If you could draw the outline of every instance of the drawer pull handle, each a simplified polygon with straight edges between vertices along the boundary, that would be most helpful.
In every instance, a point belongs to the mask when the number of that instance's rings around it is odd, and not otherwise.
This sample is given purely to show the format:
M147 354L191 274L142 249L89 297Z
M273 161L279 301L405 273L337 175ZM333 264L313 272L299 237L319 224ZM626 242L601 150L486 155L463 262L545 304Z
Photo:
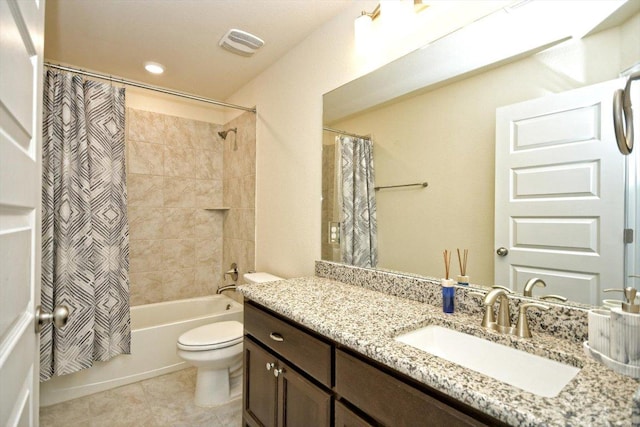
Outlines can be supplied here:
M273 368L274 368L275 364L273 362L269 363L270 362L266 363L266 370L269 371Z
M270 338L275 341L279 342L283 342L284 340L284 338L279 333L273 332L270 334Z
M284 372L284 368L277 368L279 369L274 369L273 373L276 378L280 376L279 375L283 373Z

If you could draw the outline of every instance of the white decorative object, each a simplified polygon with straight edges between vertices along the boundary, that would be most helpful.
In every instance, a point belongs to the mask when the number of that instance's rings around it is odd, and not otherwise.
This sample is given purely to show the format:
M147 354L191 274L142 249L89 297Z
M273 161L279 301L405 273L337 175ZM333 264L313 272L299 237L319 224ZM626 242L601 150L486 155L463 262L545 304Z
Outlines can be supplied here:
M640 366L640 314L626 312L619 308L611 308L611 324L610 329L611 333L610 342L610 357L618 362L636 366Z
M591 348L607 356L610 354L610 328L611 312L608 310L599 309L589 310L588 317L588 337Z
M634 378L640 378L640 367L632 365L626 364L621 363L606 356L590 347L588 341L583 342L583 347L585 354L586 354L607 367L621 374Z

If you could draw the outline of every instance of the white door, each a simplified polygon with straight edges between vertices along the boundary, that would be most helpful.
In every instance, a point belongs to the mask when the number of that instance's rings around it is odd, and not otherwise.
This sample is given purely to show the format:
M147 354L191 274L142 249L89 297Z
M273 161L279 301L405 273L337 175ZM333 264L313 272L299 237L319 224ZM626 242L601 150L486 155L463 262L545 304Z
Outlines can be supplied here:
M560 294L574 301L600 305L604 288L621 288L623 282L624 248L624 171L625 157L617 151L612 120L612 103L614 90L622 86L624 82L616 80L499 108L496 112L496 166L495 247L509 250L505 256L495 255L495 282L521 292L528 278L538 277L546 282L547 288L534 290L534 295ZM609 293L608 298L617 298Z
M40 296L40 222L41 152L42 62L44 27L44 0L0 0L0 297L0 426L38 426L39 341L34 329L34 312Z

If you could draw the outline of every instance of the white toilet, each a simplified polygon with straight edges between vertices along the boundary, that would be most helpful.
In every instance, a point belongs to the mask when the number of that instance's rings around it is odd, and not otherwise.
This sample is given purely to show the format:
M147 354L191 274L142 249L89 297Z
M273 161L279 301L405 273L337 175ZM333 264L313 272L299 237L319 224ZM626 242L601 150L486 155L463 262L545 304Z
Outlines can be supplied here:
M197 375L195 395L195 402L197 406L209 407L223 404L241 395L242 387L242 371L243 327L242 323L237 321L223 321L201 326L190 330L184 333L178 338L177 347L177 355L188 363L197 368ZM248 273L243 276L247 284L261 283L282 280L281 278L264 272Z

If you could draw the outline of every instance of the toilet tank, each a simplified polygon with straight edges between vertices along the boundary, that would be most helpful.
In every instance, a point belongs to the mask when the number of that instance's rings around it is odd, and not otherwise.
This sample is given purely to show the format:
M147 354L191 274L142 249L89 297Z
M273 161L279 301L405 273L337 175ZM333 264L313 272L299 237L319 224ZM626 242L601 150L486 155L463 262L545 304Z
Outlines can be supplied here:
M283 278L264 272L256 272L252 273L245 273L243 276L247 284L253 284L270 282L274 281L283 280Z

